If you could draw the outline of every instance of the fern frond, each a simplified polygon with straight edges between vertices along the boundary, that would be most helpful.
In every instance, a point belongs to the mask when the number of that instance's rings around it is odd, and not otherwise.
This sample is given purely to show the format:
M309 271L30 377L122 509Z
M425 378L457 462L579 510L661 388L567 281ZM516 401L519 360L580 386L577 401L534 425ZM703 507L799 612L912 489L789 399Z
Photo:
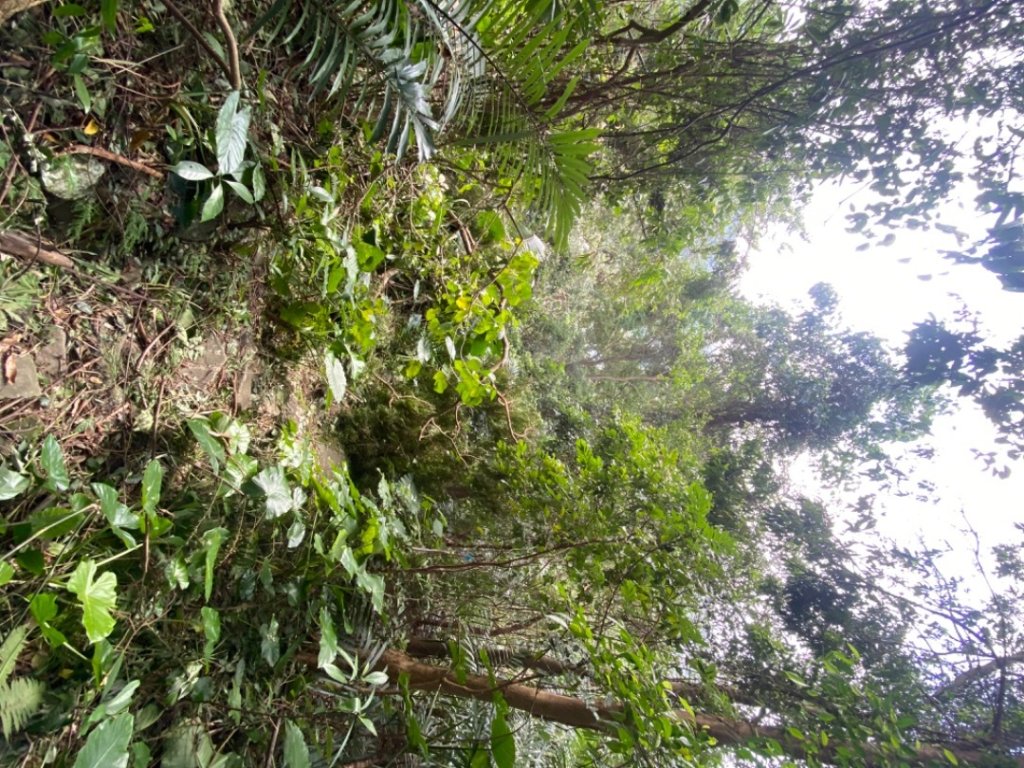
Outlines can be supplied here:
M13 672L17 659L26 643L30 625L22 624L11 631L0 645L0 687L4 686Z
M35 714L42 705L45 686L40 682L29 678L21 677L12 680L9 684L0 686L0 729L3 733L5 739L9 739L11 735L19 731L31 716Z

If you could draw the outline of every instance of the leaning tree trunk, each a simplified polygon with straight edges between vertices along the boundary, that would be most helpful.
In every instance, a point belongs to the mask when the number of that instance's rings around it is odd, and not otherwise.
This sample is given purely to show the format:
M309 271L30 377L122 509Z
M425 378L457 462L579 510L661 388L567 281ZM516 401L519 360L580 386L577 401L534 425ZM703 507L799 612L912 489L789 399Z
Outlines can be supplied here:
M468 674L457 677L450 668L423 663L404 652L392 649L384 652L378 664L394 683L404 674L410 688L491 702L495 691L500 691L509 706L532 716L571 727L612 732L623 710L620 704L602 705L509 680L498 680L494 686L488 677ZM680 709L673 712L681 721L713 738L722 747L752 745L769 740L775 741L788 756L798 759L810 758L804 742L793 737L784 726L760 726L742 719ZM981 750L961 747L946 749L940 746L920 745L911 757L901 759L902 763L919 766L950 765L947 750L960 764L975 765L991 760L992 756ZM864 768L873 768L886 763L882 753L870 745L845 745L862 754ZM816 751L813 758L826 763L837 761L840 744L832 743ZM1006 764L1024 768L1024 758L1011 759Z

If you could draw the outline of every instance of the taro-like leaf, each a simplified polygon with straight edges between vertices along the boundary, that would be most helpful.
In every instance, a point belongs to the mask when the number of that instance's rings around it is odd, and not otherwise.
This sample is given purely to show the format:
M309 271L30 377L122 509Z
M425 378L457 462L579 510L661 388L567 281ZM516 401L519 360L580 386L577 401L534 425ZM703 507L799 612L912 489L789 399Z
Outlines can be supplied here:
M115 608L117 580L115 573L107 572L96 578L97 566L93 560L85 560L80 562L67 583L67 589L77 596L83 611L82 622L90 642L95 643L107 637L114 629L116 622L110 612Z
M70 480L61 449L57 441L52 435L48 435L42 444L40 464L47 475L46 486L49 490L61 492L67 490L70 485Z
M266 517L271 520L286 514L293 507L293 497L282 466L277 465L266 468L255 477L254 482L264 493L266 497L265 502Z
M308 748L301 730L293 721L288 720L285 727L284 748L284 761L287 768L310 768L310 757Z
M128 761L128 745L131 739L134 727L134 718L131 714L123 713L102 722L89 736L84 746L76 758L73 768L126 768Z
M30 483L29 478L5 467L0 467L0 501L5 501L16 497L22 493L28 488Z

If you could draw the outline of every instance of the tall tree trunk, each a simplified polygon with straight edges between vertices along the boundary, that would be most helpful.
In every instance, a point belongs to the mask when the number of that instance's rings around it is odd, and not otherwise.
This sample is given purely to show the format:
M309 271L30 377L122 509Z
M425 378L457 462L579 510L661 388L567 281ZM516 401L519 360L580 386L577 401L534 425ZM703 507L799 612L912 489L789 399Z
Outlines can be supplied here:
M496 689L500 691L509 706L533 716L574 728L584 728L599 731L611 731L622 712L622 706L589 703L575 697L556 693L510 680L499 680L495 687L486 676L468 674L460 681L449 668L422 663L404 652L392 649L384 652L378 664L394 683L405 674L409 688L490 702ZM712 737L720 747L740 746L770 739L778 743L786 755L798 759L809 757L804 741L793 737L784 726L760 726L745 720L681 709L674 711L679 720ZM923 744L908 759L900 760L912 766L950 765L946 748ZM947 750L960 764L977 765L993 757L982 750L962 747L951 747ZM870 768L884 764L882 754L872 745L845 745L863 754L863 766ZM825 763L835 761L840 744L831 743L814 754L816 759ZM1024 758L1011 759L1006 764L1024 768Z

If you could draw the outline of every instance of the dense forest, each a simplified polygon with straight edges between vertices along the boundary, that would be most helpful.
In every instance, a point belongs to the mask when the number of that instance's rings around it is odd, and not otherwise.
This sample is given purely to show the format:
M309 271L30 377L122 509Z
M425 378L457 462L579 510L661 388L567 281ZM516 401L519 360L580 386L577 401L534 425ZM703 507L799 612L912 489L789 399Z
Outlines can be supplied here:
M867 249L885 248L896 231L940 229L960 242L945 258L997 274L1007 291L1024 291L1024 196L1018 159L1024 139L1024 4L1017 0L214 0L0 0L0 765L90 768L653 766L1024 766L1024 533L989 550L974 536L975 574L947 573L941 551L881 538L872 499L905 492L907 446L925 458L933 419L966 403L981 409L999 433L998 447L977 446L991 472L1012 473L1024 447L1024 343L987 340L967 307L955 320L922 316L899 347L843 324L832 287L816 285L800 310L760 306L737 291L750 249L769 222L794 221L817 185L843 178L871 190L844 223ZM988 234L972 241L936 212L967 189ZM796 460L813 469L820 494L791 479ZM873 490L857 502L824 502L852 485Z

